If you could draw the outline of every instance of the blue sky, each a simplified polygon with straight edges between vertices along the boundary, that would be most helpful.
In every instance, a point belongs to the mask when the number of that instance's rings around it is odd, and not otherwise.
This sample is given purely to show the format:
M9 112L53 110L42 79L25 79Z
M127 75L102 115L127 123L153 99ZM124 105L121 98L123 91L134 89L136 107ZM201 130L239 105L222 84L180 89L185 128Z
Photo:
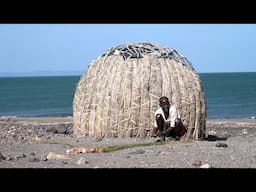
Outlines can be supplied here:
M254 63L256 59L256 24L0 24L0 74L9 73L34 73L39 74L43 72L58 72L70 74L74 72L84 72L91 61L99 56L109 48L122 44L136 42L150 42L176 49L180 53L188 58L192 63L197 72L201 73L206 72L256 72L256 66Z

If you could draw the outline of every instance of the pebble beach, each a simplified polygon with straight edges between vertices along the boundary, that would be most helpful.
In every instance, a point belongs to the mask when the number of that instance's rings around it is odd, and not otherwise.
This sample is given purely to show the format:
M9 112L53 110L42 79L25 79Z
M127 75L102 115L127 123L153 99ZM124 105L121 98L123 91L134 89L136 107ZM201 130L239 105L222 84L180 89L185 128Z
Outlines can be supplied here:
M177 141L168 141L162 144L157 144L156 138L99 138L85 137L77 138L72 135L73 120L71 116L68 117L31 117L27 118L15 117L0 117L0 168L101 168L256 168L256 119L211 119L207 120L207 127L208 139L204 139L199 141L187 141L183 140ZM122 149L110 152L105 152L85 151L74 154L66 153L73 148L86 148L114 146L134 144L140 144L143 143L154 143L147 146L139 146Z

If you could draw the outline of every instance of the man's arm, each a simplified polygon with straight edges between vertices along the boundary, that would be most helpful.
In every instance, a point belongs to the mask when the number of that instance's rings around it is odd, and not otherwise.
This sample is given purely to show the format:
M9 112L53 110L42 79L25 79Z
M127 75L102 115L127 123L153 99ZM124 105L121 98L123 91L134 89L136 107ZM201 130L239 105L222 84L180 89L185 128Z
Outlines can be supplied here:
M176 108L172 106L170 109L170 113L169 118L170 116L169 120L170 118L170 123L171 127L175 127L175 120L178 118L180 118L180 116L179 112Z

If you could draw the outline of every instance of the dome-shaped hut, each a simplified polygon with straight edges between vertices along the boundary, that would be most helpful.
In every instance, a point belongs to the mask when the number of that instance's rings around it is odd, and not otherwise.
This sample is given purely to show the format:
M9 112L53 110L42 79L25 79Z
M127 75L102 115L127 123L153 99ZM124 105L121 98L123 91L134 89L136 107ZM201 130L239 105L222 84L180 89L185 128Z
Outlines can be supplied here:
M201 82L198 75L189 61L175 50L171 48L167 48L149 43L135 43L116 46L108 50L102 55L92 62L88 69L78 82L73 102L73 115L74 123L73 132L75 136L112 137L148 137L152 134L154 118L154 113L159 106L159 98L162 96L167 96L172 104L180 111L182 121L188 130L184 137L191 139L198 139L205 136L206 126L206 104Z

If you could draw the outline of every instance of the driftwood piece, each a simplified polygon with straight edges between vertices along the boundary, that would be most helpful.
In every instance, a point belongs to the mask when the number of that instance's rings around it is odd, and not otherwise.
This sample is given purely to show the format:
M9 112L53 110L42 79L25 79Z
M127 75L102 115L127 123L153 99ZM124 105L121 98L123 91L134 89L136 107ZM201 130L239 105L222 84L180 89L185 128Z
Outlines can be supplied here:
M47 160L66 160L71 158L67 155L65 154L58 154L53 152L49 152L49 154L47 156Z
M98 153L103 152L103 148L101 147L73 147L75 148L71 148L67 150L66 149L66 154L70 155L74 155L82 153Z

